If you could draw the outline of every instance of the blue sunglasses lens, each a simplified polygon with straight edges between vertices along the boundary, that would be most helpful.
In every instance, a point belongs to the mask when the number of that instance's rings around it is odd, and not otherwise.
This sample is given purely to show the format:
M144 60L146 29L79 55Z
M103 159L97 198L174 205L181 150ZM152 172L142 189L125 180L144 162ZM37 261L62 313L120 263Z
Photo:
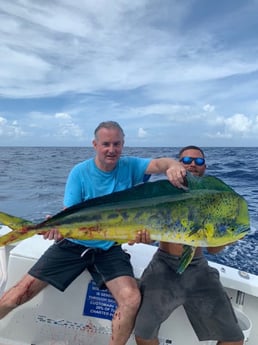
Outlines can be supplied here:
M187 165L192 163L193 160L197 166L201 166L205 163L205 159L204 158L200 158L186 157L182 157L180 161L184 164L186 164Z

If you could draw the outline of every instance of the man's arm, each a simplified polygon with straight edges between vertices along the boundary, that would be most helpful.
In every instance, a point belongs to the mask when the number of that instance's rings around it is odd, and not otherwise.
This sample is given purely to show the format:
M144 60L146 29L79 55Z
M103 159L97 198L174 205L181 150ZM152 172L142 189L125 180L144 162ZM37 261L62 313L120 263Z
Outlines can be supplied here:
M184 183L184 178L186 174L186 170L183 165L179 162L171 158L159 158L157 159L153 159L149 164L145 172L145 174L159 174L164 173L167 177L170 182L176 187L181 188L185 188Z
M208 253L213 254L215 254L223 250L226 246L224 244L223 246L213 247L207 247L207 249Z
M226 245L219 246L215 247L207 247L207 251L211 254L215 254L223 250L226 246L231 245L237 242L238 241L234 241L230 243L229 243Z

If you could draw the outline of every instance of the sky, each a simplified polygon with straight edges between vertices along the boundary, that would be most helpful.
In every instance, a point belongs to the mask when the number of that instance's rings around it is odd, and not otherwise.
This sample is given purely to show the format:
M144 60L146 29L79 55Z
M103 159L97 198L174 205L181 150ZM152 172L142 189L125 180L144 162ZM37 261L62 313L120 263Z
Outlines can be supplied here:
M258 146L258 0L90 0L71 1L67 0L0 0L0 146L91 146L94 130L101 121L115 120L123 127L125 134L125 145L135 147L178 147L192 144L204 147L233 146L239 147Z

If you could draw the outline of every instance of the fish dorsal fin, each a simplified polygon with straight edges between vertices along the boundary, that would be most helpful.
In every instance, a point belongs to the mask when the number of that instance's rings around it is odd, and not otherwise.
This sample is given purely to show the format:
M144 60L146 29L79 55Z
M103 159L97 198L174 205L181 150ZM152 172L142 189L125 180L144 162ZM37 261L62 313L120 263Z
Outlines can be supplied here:
M213 176L207 175L200 177L194 175L189 172L187 172L187 185L190 191L191 190L210 190L210 191L214 190L219 191L227 191L236 193L231 187L218 178Z

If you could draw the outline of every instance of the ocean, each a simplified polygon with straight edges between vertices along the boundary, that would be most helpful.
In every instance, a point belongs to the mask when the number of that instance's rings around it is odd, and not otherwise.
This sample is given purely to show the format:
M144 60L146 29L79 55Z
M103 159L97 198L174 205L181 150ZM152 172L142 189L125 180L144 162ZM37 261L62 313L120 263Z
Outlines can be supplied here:
M63 205L63 196L66 179L72 167L77 163L94 155L93 147L0 147L0 211L4 212L37 222L44 220L47 215L52 215L60 211ZM209 260L230 266L246 272L258 275L258 149L254 147L247 148L215 147L203 147L206 157L207 169L206 174L215 176L220 178L246 199L248 204L251 222L250 233L243 239L232 245L228 246L221 252L215 255L205 254ZM176 158L180 148L168 147L125 147L123 154L155 158L165 156Z

